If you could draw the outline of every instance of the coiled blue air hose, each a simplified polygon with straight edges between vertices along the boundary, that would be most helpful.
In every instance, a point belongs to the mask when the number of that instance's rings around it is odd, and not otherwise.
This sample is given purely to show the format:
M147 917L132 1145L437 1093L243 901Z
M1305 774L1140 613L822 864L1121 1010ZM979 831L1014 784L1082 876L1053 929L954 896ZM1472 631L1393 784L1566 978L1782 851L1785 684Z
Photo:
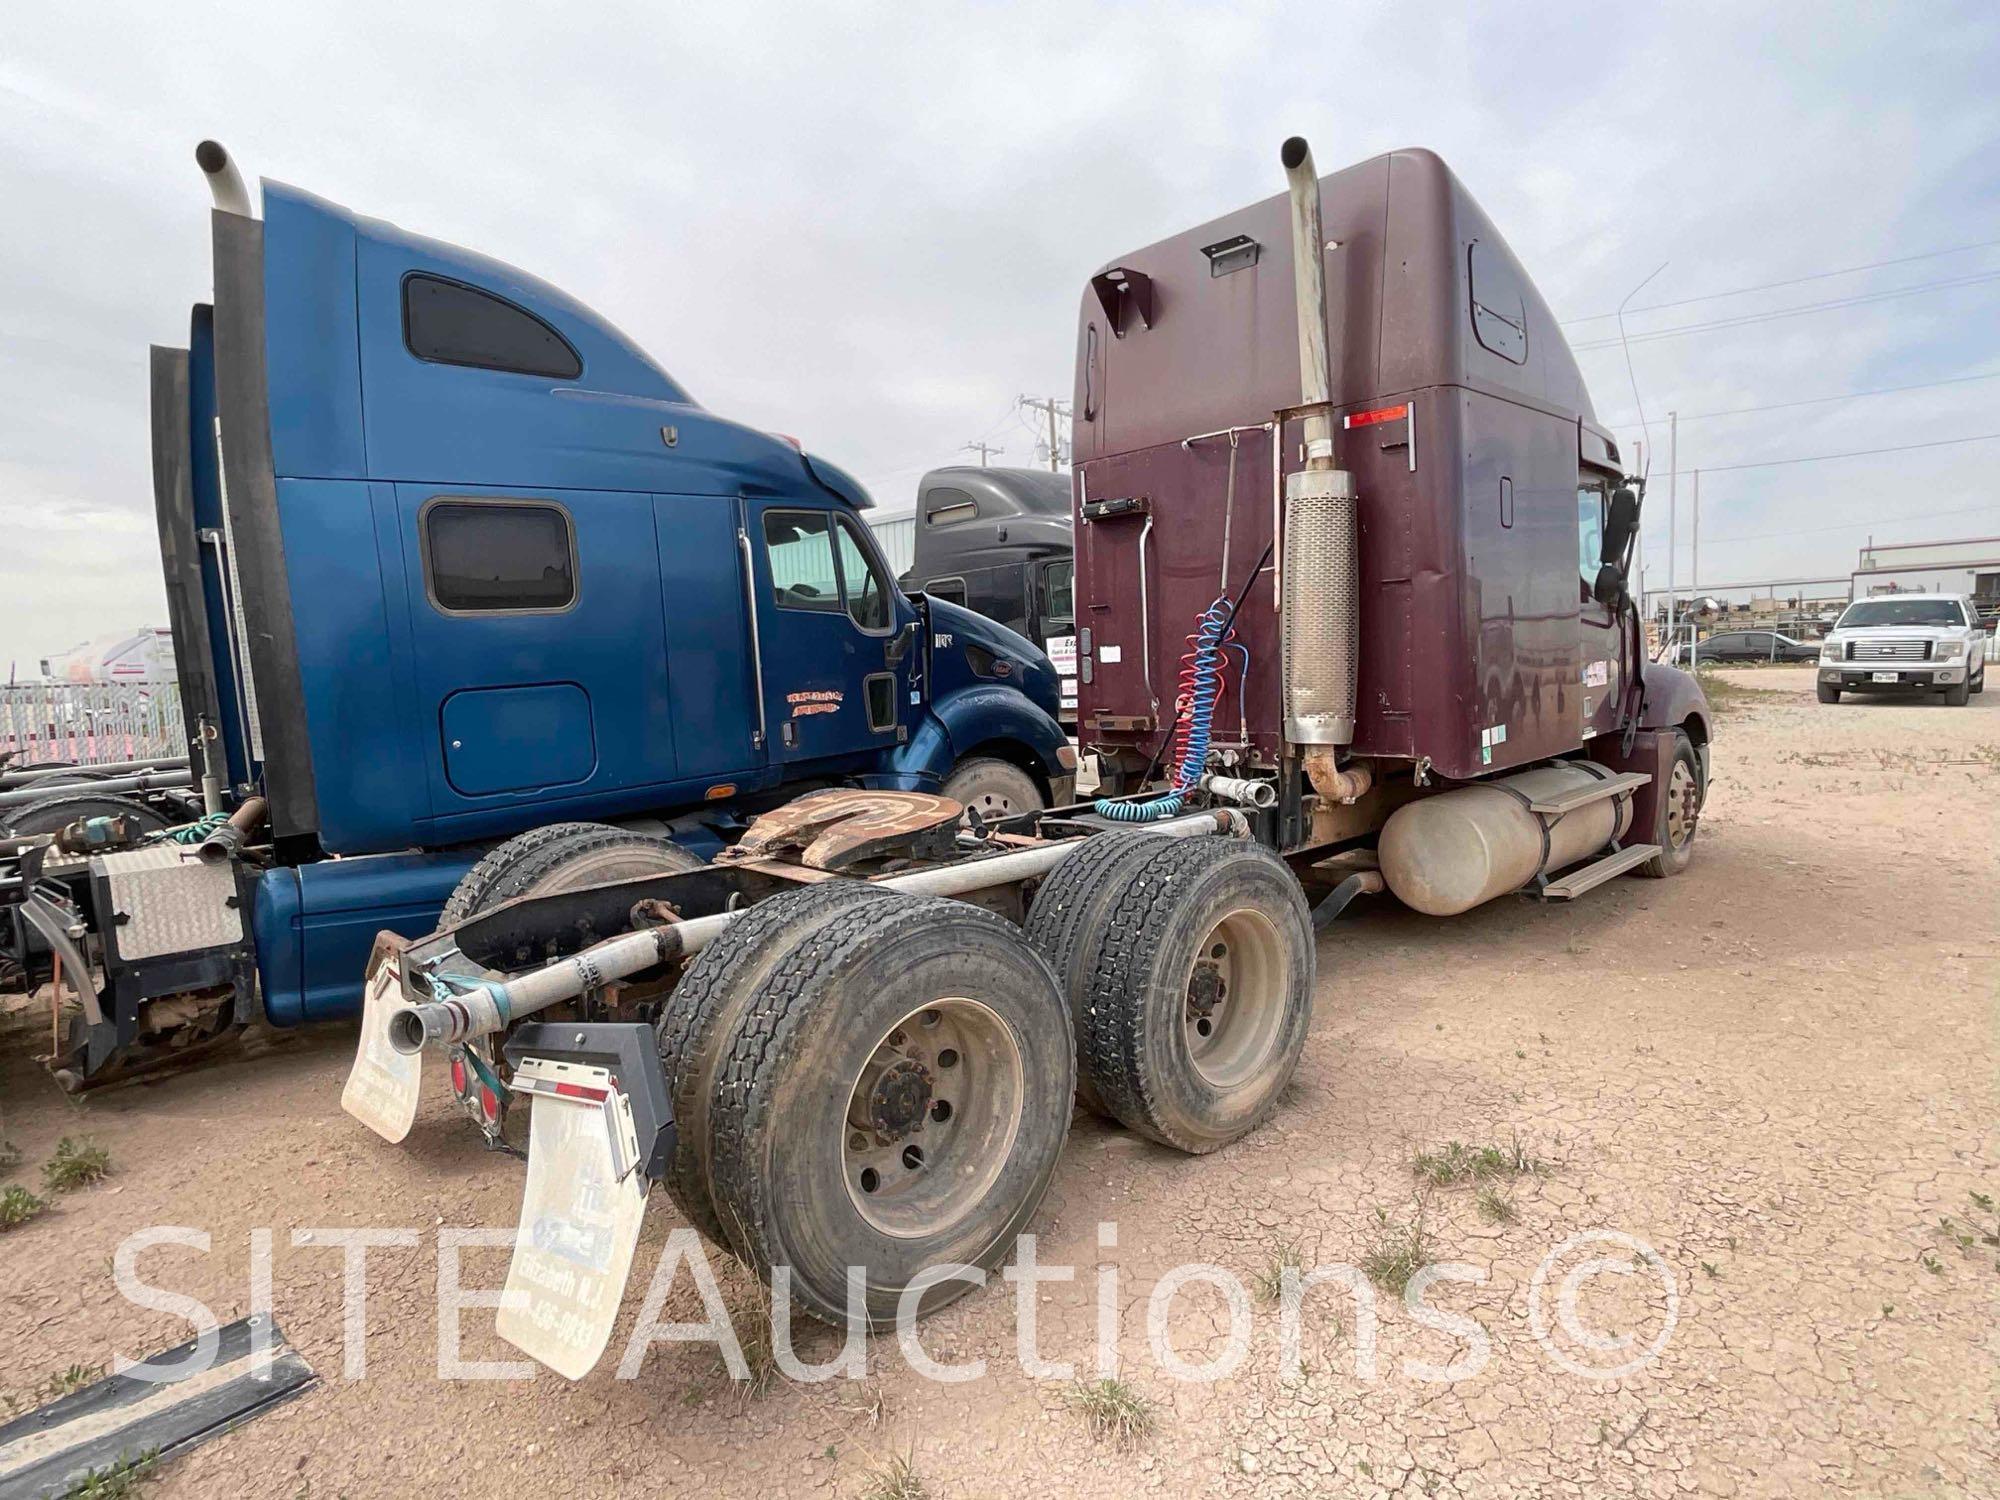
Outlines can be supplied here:
M1093 804L1095 813L1115 822L1142 823L1176 816L1183 810L1186 798L1199 783L1207 759L1213 711L1220 693L1223 647L1234 616L1232 603L1226 595L1217 598L1198 618L1189 653L1185 656L1178 696L1187 705L1178 717L1185 734L1171 792L1140 803L1100 799Z
M228 813L219 812L206 815L191 823L162 831L158 838L180 845L190 845L199 844L218 828L230 821Z

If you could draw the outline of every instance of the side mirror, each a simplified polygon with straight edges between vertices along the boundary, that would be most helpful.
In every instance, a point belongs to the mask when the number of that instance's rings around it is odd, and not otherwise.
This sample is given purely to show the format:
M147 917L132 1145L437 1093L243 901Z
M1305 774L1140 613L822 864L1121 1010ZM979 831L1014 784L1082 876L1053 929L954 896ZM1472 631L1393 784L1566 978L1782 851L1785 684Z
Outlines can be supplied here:
M1597 603L1614 608L1620 603L1625 591L1625 577L1621 567L1615 562L1604 562L1593 583L1592 594Z
M1611 496L1603 534L1601 560L1607 564L1616 564L1622 569L1638 527L1640 506L1637 494L1630 486L1620 486ZM1601 574L1598 586L1601 601L1602 578Z

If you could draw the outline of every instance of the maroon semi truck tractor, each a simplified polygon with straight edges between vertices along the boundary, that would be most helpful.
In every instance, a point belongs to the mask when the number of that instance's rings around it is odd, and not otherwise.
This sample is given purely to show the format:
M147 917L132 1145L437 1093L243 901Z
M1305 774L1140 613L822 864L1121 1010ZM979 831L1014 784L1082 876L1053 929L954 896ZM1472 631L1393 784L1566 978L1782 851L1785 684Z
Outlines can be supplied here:
M1668 877L1687 867L1707 780L1711 711L1691 675L1650 661L1626 581L1642 489L1594 409L1561 328L1506 243L1445 162L1428 150L1398 150L1318 178L1303 140L1284 146L1290 190L1119 258L1093 277L1081 305L1074 413L1080 740L1097 753L1114 793L1175 766L1208 696L1204 772L1271 786L1270 841L1298 865L1342 850L1373 851L1389 892L1424 913L1451 915L1513 890L1570 899L1625 871ZM1201 681L1202 623L1228 618L1212 682Z

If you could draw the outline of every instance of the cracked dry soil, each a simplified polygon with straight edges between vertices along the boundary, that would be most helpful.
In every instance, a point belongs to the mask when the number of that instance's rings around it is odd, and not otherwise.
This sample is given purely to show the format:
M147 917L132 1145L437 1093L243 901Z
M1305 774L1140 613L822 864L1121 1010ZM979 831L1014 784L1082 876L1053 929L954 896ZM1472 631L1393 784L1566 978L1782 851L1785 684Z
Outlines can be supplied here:
M644 1284L676 1217L657 1199L612 1351L591 1377L499 1383L437 1379L437 1227L514 1224L519 1166L484 1152L434 1090L405 1149L383 1147L337 1109L352 1036L343 1027L170 1080L68 1103L17 1045L0 1063L0 1129L24 1151L27 1183L62 1135L87 1134L111 1149L114 1174L0 1238L0 1387L23 1402L53 1373L175 1343L187 1324L121 1300L110 1280L114 1246L140 1224L189 1224L211 1232L212 1251L150 1250L144 1274L230 1318L247 1311L250 1228L274 1228L277 1319L323 1377L310 1394L158 1470L149 1493L365 1497L459 1491L875 1495L898 1458L933 1495L1992 1495L2000 1491L1995 1412L2000 1274L1975 1195L2000 1198L1995 1099L2000 692L1969 705L1813 702L1811 669L1733 672L1695 865L1670 883L1623 879L1568 907L1505 899L1453 921L1430 921L1381 902L1354 908L1321 943L1317 1019L1293 1096L1272 1125L1214 1157L1184 1159L1080 1114L1037 1228L1042 1262L1078 1268L1036 1294L1041 1356L1090 1369L1101 1267L1117 1268L1123 1378L1152 1408L1151 1431L1129 1446L1093 1441L1065 1383L1020 1369L1014 1287L996 1284L923 1326L933 1358L989 1361L985 1377L947 1386L918 1378L888 1338L872 1341L867 1380L733 1389L710 1346L656 1344L635 1381L612 1378ZM1383 1233L1378 1209L1394 1223L1422 1222L1432 1258L1470 1268L1429 1288L1428 1305L1478 1324L1487 1357L1475 1376L1434 1384L1411 1371L1466 1358L1473 1338L1418 1322L1399 1299L1380 1294L1375 1378L1359 1374L1354 1298L1330 1285L1306 1299L1299 1374L1281 1369L1277 1309L1252 1293L1249 1355L1226 1379L1185 1384L1163 1370L1146 1337L1148 1294L1170 1266L1209 1261L1254 1284L1282 1260L1359 1263ZM1584 1230L1614 1230L1650 1244L1676 1288L1677 1320L1656 1360L1610 1382L1565 1370L1530 1328L1530 1283L1552 1247ZM340 1255L289 1241L297 1227L411 1226L420 1243L370 1254L366 1378L343 1379ZM1667 1298L1657 1274L1583 1277L1573 1329L1551 1335L1557 1350L1603 1360L1573 1335L1628 1333L1642 1349L1662 1330ZM1421 1187L1410 1159L1450 1141L1523 1147L1541 1170L1474 1187ZM1216 1287L1192 1284L1173 1301L1166 1333L1180 1359L1220 1351L1230 1314ZM506 1358L485 1308L463 1314L465 1357ZM505 1251L467 1252L466 1285L497 1287ZM717 1259L732 1304L754 1306L750 1282ZM802 1331L801 1357L828 1358L832 1339ZM1548 1297L1578 1263L1574 1252L1545 1277ZM668 1315L698 1306L683 1278Z

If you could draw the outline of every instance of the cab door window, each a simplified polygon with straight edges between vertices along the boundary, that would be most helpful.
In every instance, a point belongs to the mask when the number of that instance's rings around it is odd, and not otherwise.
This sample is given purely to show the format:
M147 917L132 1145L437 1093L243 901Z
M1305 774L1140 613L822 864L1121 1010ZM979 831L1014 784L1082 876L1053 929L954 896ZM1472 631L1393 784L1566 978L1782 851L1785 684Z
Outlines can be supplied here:
M848 614L859 628L872 633L889 630L892 620L887 581L860 540L853 523L842 516L837 518L837 538L844 597Z
M1071 625L1074 620L1073 585L1074 561L1070 558L1050 560L1043 565L1042 574L1044 623L1050 627Z
M838 614L843 608L834 558L830 516L823 511L766 511L763 523L774 601L781 608Z
M1579 537L1579 567L1582 599L1588 600L1592 598L1596 578L1602 563L1606 497L1605 481L1592 479L1580 482L1577 490Z

